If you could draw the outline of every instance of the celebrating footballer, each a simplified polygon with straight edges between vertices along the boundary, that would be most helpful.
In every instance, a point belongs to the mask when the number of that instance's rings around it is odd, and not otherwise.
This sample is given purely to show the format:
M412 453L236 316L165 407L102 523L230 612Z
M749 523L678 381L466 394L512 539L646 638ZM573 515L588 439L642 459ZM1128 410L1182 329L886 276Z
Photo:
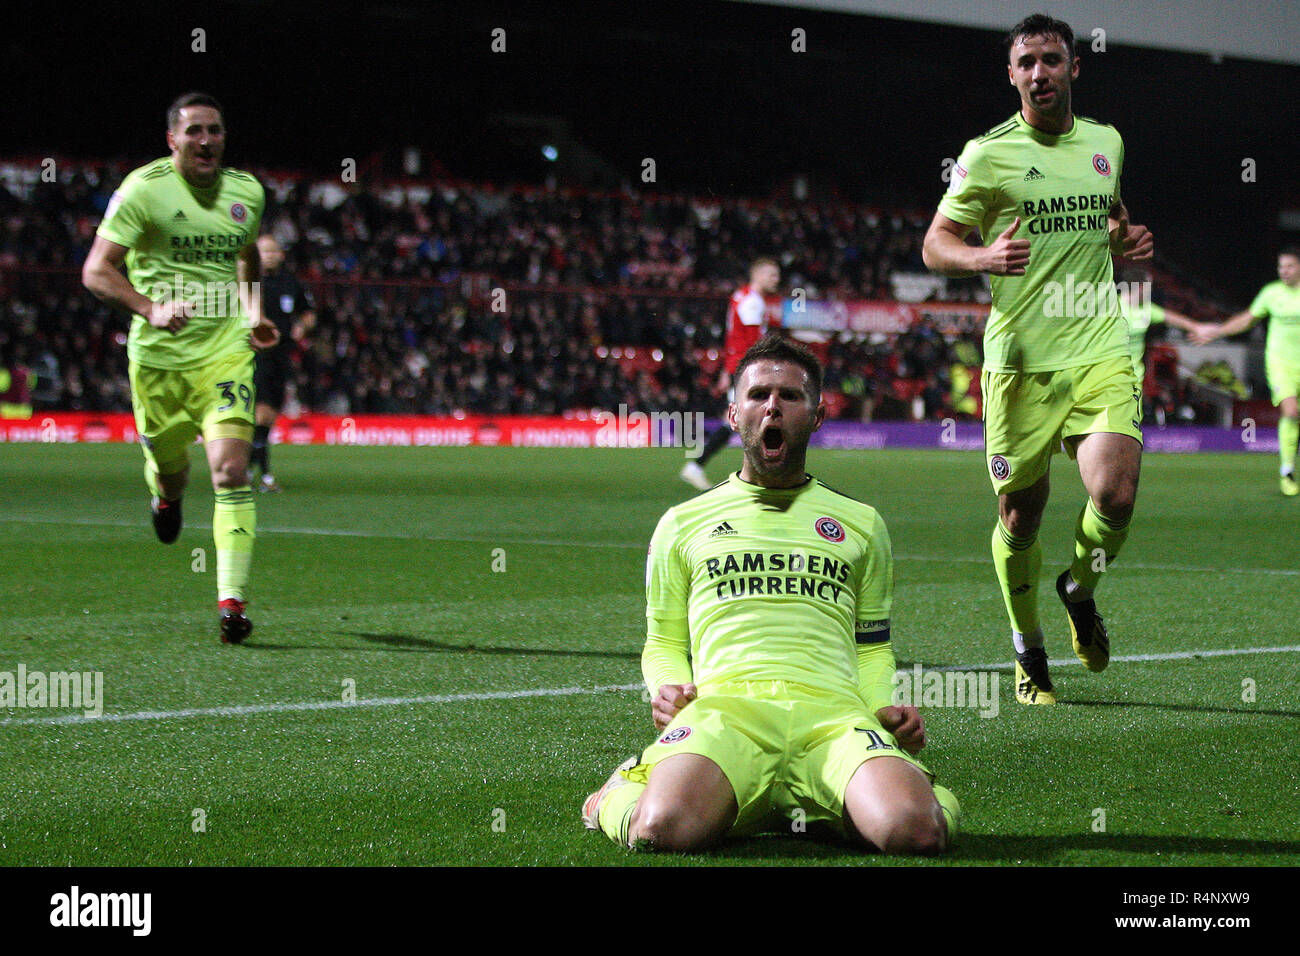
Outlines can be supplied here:
M924 722L916 709L891 704L895 663L889 627L893 585L891 544L884 523L874 508L828 488L805 471L806 445L824 420L820 365L812 354L797 344L771 334L748 350L738 364L727 422L742 438L744 465L724 482L665 513L653 534L647 565L647 634L641 665L660 736L637 757L628 758L583 805L583 824L627 848L695 852L727 837L803 822L825 824L852 841L887 853L926 854L944 851L956 827L958 803L914 756L925 744Z
M280 339L276 326L263 318L258 288L260 265L256 240L265 202L264 189L252 175L221 166L227 134L221 105L210 95L192 92L177 99L167 111L166 139L171 154L129 173L112 199L83 267L83 285L102 300L133 315L127 346L133 411L144 456L155 533L162 543L175 542L182 528L181 502L189 471L188 449L201 433L214 489L213 537L216 551L220 638L225 643L241 643L252 630L246 611L257 515L247 472L254 419L253 349L272 346Z
M1110 659L1109 637L1093 594L1127 538L1138 485L1142 447L1140 390L1129 354L1127 330L1114 284L1112 254L1139 261L1152 258L1153 238L1145 227L1131 223L1120 192L1125 146L1114 127L1074 114L1071 89L1081 70L1070 25L1040 14L1019 22L1006 37L1008 81L1019 93L1020 109L1010 118L965 145L924 241L923 255L928 268L947 275L990 274L993 304L985 330L983 383L986 457L1000 509L992 540L994 563L1010 621L1016 654L1016 698L1026 704L1055 704L1056 690L1049 675L1037 594L1042 558L1038 530L1049 493L1049 465L1059 445L1075 461L1088 496L1076 521L1072 561L1055 584L1066 611L1076 654L1091 671L1103 671ZM978 229L983 245L966 244L973 229Z

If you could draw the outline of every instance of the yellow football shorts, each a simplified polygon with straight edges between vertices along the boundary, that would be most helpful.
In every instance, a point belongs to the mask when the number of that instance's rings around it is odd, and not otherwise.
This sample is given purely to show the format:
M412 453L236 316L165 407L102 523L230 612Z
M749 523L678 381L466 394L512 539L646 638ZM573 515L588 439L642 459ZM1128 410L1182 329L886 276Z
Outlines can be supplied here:
M1300 397L1300 364L1266 359L1266 377L1270 388L1272 403L1276 406L1281 404L1284 399Z
M129 374L136 429L148 463L156 473L169 474L184 470L188 463L188 449L200 432L208 440L235 438L251 441L254 421L254 360L252 351L230 354L204 366L182 370L157 368L130 363Z
M1125 355L1089 366L1039 373L1010 373L983 371L982 379L986 460L994 490L998 495L1030 487L1049 471L1051 456L1064 444L1067 455L1074 460L1077 440L1091 433L1116 433L1130 436L1141 442L1141 385L1136 381L1131 360Z
M655 764L676 754L689 753L706 757L718 765L735 791L739 813L730 833L738 836L769 828L790 830L794 821L829 824L843 834L844 795L852 776L865 760L883 756L901 757L933 778L926 767L902 749L858 698L839 696L790 682L767 681L712 685L702 690L699 697L682 710L641 757L639 765L624 773L629 779L644 781Z

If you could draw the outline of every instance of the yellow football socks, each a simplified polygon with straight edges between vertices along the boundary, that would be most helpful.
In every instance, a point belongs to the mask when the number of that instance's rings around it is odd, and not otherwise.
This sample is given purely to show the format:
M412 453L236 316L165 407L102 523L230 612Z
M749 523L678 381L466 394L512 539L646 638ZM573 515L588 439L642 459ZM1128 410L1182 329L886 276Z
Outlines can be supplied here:
M628 832L632 815L639 798L646 788L645 783L636 783L630 781L620 786L611 788L605 794L598 811L598 822L602 831L614 842L623 847L628 847Z
M1116 523L1104 517L1089 499L1081 511L1076 523L1075 542L1075 558L1070 569L1071 578L1088 596L1094 591L1101 576L1115 558L1127 537L1130 522Z
M1012 535L999 520L995 525L992 538L992 551L995 567L1013 631L1026 635L1032 635L1038 631L1040 625L1037 588L1042 566L1042 551L1036 535L1026 538L1018 538Z
M230 598L243 602L247 601L247 597L256 528L256 513L253 491L249 485L240 488L216 490L213 520L213 535L217 558L218 602Z
M1297 452L1297 444L1300 440L1300 419L1294 419L1283 416L1279 419L1278 430L1278 436L1281 470L1294 474Z

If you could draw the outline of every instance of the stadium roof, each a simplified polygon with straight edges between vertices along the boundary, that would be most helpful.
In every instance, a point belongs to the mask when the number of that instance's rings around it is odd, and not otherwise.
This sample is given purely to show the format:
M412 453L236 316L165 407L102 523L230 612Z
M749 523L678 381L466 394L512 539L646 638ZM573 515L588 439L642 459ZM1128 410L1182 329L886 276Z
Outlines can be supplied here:
M1228 5L1219 0L1130 0L1122 4L1111 0L1074 0L1044 3L1027 0L1019 8L1004 2L973 2L969 0L733 0L746 2L897 18L1005 31L1022 15L1041 11L1069 22L1080 41L1087 41L1095 29L1104 29L1107 43L1205 54L1216 59L1224 56L1300 65L1300 20L1294 0L1236 0Z

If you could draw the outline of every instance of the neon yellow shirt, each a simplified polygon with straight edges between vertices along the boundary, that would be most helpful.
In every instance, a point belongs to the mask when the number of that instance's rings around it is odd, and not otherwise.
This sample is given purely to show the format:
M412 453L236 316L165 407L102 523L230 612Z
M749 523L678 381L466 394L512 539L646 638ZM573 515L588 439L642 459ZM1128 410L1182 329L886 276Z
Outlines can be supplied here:
M871 691L875 707L889 704L888 680L894 672L892 650L888 643L893 581L892 549L886 527L874 508L832 490L813 478L795 489L766 489L743 481L734 472L726 482L666 512L652 537L647 565L647 648L655 642L682 645L680 656L642 658L648 688L693 680L704 694L710 684L783 679L836 694L860 695L859 647L880 648L889 658L876 672L885 687ZM691 662L684 666L687 641Z
M1278 280L1264 286L1249 307L1250 313L1258 318L1267 318L1269 322L1265 351L1266 364L1300 365L1300 287L1292 288Z
M1121 137L1114 128L1077 115L1070 131L1057 135L1036 131L1018 114L967 144L953 170L949 189L938 205L939 213L957 222L978 227L985 244L989 245L1019 217L1023 220L1014 238L1030 240L1030 260L1024 276L991 276L992 305L984 336L985 369L998 372L1042 372L1082 366L1128 354L1127 332L1115 294L1108 231L1108 212L1120 199L1120 178L1125 154Z
M130 250L126 257L128 279L137 291L155 301L183 299L199 301L198 312L179 333L152 327L144 316L134 316L128 338L128 358L148 367L181 369L202 366L228 354L250 349L247 317L238 296L236 263L241 249L256 240L265 203L264 190L254 177L234 169L224 169L213 187L202 189L187 183L167 156L128 173L110 202L97 234Z

